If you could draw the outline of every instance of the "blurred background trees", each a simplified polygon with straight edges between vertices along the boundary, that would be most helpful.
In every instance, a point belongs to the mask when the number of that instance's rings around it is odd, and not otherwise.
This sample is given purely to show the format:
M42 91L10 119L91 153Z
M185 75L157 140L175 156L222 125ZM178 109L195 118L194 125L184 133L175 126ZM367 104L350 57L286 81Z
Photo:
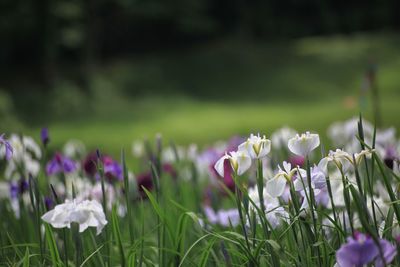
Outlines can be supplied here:
M80 63L85 74L97 60L123 54L190 45L191 43L229 36L235 36L256 39L271 39L282 38L383 29L400 29L400 3L395 0L369 0L358 3L354 1L338 1L290 0L286 1L262 0L219 0L88 0L2 0L0 4L0 28L1 44L0 59L3 65L10 67L23 63L38 66L34 69L42 74L37 77L50 84L56 75L59 62Z
M397 95L400 38L398 34L400 27L400 2L395 0L336 1L294 0L127 0L1 0L0 5L0 108L1 130L21 129L21 124L36 128L48 123L72 120L77 117L93 122L99 119L121 117L121 113L132 113L133 106L148 108L146 97L160 98L177 95L196 107L196 100L228 102L235 104L239 101L259 102L263 99L274 103L287 102L296 98L305 101L318 97L326 100L335 95L339 99L358 92L363 75L370 61L376 60L384 75L384 90ZM163 99L157 104L169 111L174 104ZM358 99L346 98L353 108Z

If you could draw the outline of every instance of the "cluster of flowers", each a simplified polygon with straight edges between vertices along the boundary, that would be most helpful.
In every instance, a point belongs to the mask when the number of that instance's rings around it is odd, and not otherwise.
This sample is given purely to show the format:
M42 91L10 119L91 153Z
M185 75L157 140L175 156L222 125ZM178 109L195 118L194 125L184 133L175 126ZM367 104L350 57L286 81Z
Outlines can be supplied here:
M227 150L214 164L214 168L220 177L235 176L244 176L248 178L248 185L251 186L255 174L253 166L255 162L261 161L264 167L263 196L264 205L262 205L257 185L248 189L248 196L258 208L265 208L265 215L271 226L275 228L290 221L286 205L291 202L290 185L292 183L300 202L304 217L310 209L310 193L312 193L316 206L324 207L327 211L331 211L334 204L339 211L338 217L343 218L342 224L348 231L351 224L356 228L362 227L358 214L354 213L350 219L345 210L345 203L343 178L353 185L357 185L356 173L362 161L371 157L374 153L380 156L395 175L399 175L399 160L400 142L395 138L395 129L377 130L374 145L373 141L374 129L370 123L364 122L364 150L356 137L359 131L356 118L345 122L333 124L329 129L328 134L332 142L342 149L332 150L315 165L310 167L309 178L304 168L306 161L314 156L312 152L320 145L319 135L307 132L300 135L287 128L280 129L278 139L275 133L272 140L276 140L277 145L281 151L285 142L287 148L295 157L286 154L286 158L291 162L282 161L282 165L277 165L276 171L271 173L274 156L269 154L275 143L264 137L252 135L246 140ZM337 251L337 261L340 266L362 266L373 262L377 267L392 261L396 252L396 247L385 239L380 239L379 245L367 235L356 233ZM374 199L367 197L366 201L367 213L376 215L375 220L380 226L380 234L382 235L386 219L391 205L389 196L382 182L378 179L373 186ZM207 205L204 209L209 222L223 226L234 226L240 223L238 210L232 209L225 210L221 209L216 211ZM400 226L395 218L391 231L394 238L398 238L400 233ZM329 234L332 224L331 220L324 219L325 232ZM330 182L332 198L328 194L328 179ZM383 250L383 255L378 255L379 249ZM364 257L364 251L368 251L368 257ZM330 213L329 218L335 217Z
M226 143L217 143L201 152L196 145L191 145L187 148L172 146L160 151L160 162L156 162L157 158L146 150L146 144L142 142L134 142L132 151L134 156L145 161L151 160L158 166L160 171L174 178L178 176L189 179L192 164L181 165L179 170L173 166L177 160L193 163L199 175L208 185L205 190L203 212L206 226L214 225L229 227L241 224L238 208L222 209L215 204L215 190L219 198L225 196L228 189L234 191L238 189L240 180L244 185L251 203L250 207L258 210L263 209L266 219L271 227L277 228L290 223L288 206L294 195L301 204L302 216L308 216L315 206L325 208L327 212L331 212L335 206L338 212L329 216L343 218L340 222L345 229L352 225L356 228L362 228L359 216L355 212L351 217L346 212L346 207L344 176L349 184L357 184L357 172L361 162L376 153L396 175L400 175L399 165L400 147L393 128L375 131L369 122L363 121L364 146L360 146L360 142L356 137L359 130L356 118L348 121L333 124L327 132L331 142L337 148L318 158L316 150L320 145L320 139L318 134L307 132L298 135L295 130L287 127L282 128L273 133L270 141L266 136L252 135L246 139L235 137ZM136 175L126 173L132 192L124 192L122 184L124 178L123 167L110 156L102 155L97 151L87 154L82 142L75 140L68 142L61 152L55 152L41 171L41 163L47 161L43 154L50 139L45 128L41 133L43 147L42 148L29 136L11 135L8 140L1 134L0 139L0 155L7 160L4 175L7 181L0 181L0 197L10 199L11 209L19 216L20 205L30 206L28 178L44 175L54 190L46 198L47 212L42 216L43 220L56 228L70 228L71 223L78 223L80 233L89 227L96 227L98 235L107 223L101 202L105 191L107 198L106 208L118 207L118 215L124 216L126 209L124 194L134 195L132 199L144 197L142 186L150 190L154 187L151 170L146 170ZM385 239L379 238L378 242L365 234L356 232L340 248L336 254L337 262L340 267L361 266L372 263L376 266L382 266L391 262L396 254L396 247ZM374 214L376 222L384 229L391 201L383 184L378 179L373 186L374 200L366 199L368 212L379 211ZM400 233L399 223L394 219L392 229L393 238L398 238ZM327 239L333 222L324 218L323 223L326 227ZM62 198L64 203L55 205L55 197ZM103 193L101 181L102 176L106 181ZM311 166L309 162L318 163Z

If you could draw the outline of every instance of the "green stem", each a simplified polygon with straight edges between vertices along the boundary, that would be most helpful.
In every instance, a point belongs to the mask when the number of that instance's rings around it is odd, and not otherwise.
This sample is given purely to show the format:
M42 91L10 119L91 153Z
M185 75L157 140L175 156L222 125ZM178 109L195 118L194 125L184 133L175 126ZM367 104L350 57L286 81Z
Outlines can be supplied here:
M314 244L317 243L318 239L318 230L316 218L314 213L314 209L316 209L314 194L311 181L311 170L308 156L306 157L307 165L307 180L309 189L309 193L310 209L312 219L313 223L314 233ZM321 262L320 251L319 247L316 247L318 259L319 266L321 266Z
M257 164L258 162L257 175L257 185L259 197L261 208L261 210L265 218L265 206L263 192L263 168L261 159L258 159Z
M245 223L243 215L242 206L240 196L241 192L240 189L240 185L237 174L233 174L233 176L235 184L235 190L236 202L239 215L240 222L245 240L249 255L251 253L251 249L247 233L245 225ZM249 263L249 266L252 266L252 263Z
M133 246L134 242L134 228L132 218L131 202L129 196L130 191L129 186L129 180L128 173L125 160L125 154L123 150L121 152L121 158L123 169L124 186L125 194L125 199L127 211L128 223L129 227L129 231L131 246Z
M107 213L108 215L107 208L107 204L105 188L105 181L103 165L101 159L100 152L98 152L97 167L98 172L100 176L101 181L102 197L102 204L105 216L107 219ZM109 266L111 266L110 251L109 238L109 234L107 224L105 227L105 247L107 258L108 267Z
M63 245L64 251L64 258L65 266L68 266L68 252L67 241L66 230L64 227L62 231L63 232L63 236L64 246Z

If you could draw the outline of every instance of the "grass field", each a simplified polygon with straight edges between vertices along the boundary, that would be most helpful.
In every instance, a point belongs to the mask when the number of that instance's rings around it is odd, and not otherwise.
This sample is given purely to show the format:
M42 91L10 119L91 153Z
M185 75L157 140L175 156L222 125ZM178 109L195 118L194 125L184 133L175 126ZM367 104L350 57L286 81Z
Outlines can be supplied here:
M54 145L60 144L71 138L82 139L89 147L98 147L116 154L120 147L129 148L134 139L146 137L153 138L156 133L162 133L166 141L173 140L181 145L195 142L204 144L236 134L246 134L259 131L268 135L279 126L288 125L299 130L311 129L322 132L333 121L357 116L360 111L359 104L360 88L368 65L372 62L378 65L377 82L381 96L381 103L384 126L400 126L398 118L400 94L400 37L392 34L357 34L359 35L305 38L284 42L265 42L251 43L226 40L179 51L131 57L107 62L98 68L92 82L94 94L93 99L80 99L78 90L65 90L55 94L54 107L56 118L49 121L39 121L27 131L36 137L41 125L49 125ZM366 117L372 119L370 106L363 112ZM370 94L367 102L371 104Z
M91 79L93 93L85 95L71 79L60 80L56 88L45 97L33 90L25 89L9 116L20 116L14 129L5 127L6 122L0 123L0 132L16 131L39 139L41 127L48 126L50 133L51 145L38 147L28 140L18 141L18 137L10 137L11 144L1 136L0 145L5 146L4 175L0 177L0 215L5 219L0 222L0 265L47 266L157 266L386 266L399 266L400 214L399 200L394 188L399 188L398 139L380 132L372 142L374 149L360 150L365 144L346 131L334 140L345 148L329 146L332 150L327 157L319 152L327 149L326 129L332 122L356 116L362 111L364 118L374 120L372 92L362 96L361 90L366 71L371 62L377 65L376 85L379 90L383 127L394 126L399 130L400 70L399 36L373 34L298 39L288 42L247 43L227 40L179 51L131 57L101 63ZM164 144L171 141L179 145L195 143L201 146L239 134L249 138L246 142L228 149L239 152L220 157L225 149L215 145L209 150L196 155L175 156L172 161L165 158L161 146L146 146L146 153L138 158L129 154L133 140L147 138L153 142L157 133L162 133ZM259 132L270 138L272 131L283 125L302 131L318 131L322 136L307 133L290 139L287 146L271 150L278 142L250 135ZM54 151L69 139L80 139L91 149L99 148L104 157L80 155L72 159ZM370 130L359 128L359 135L369 144ZM0 95L0 122L8 99ZM121 147L126 149L126 158L119 154ZM20 86L29 83L28 79L21 79ZM2 180L12 175L11 182Z

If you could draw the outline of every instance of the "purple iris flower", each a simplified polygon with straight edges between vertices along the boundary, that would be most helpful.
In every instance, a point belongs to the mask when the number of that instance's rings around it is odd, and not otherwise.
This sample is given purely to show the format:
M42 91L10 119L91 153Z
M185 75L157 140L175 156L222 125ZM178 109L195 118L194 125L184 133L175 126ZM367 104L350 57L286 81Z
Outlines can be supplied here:
M52 160L47 163L46 167L46 171L47 175L54 175L60 173L70 173L76 170L77 167L75 162L69 158L59 153L56 153Z
M47 145L50 141L49 133L48 128L44 127L46 128L42 128L41 131L41 140L44 146L48 146Z
M55 203L52 197L46 196L44 199L45 206L47 211L48 211L54 208L55 204Z
M399 158L397 152L396 147L392 146L387 146L385 150L384 163L391 169L393 169L394 161L398 159Z
M11 145L4 137L5 134L1 134L3 135L0 135L0 146L3 145L5 146L5 156L7 160L10 160L12 156L13 152L13 149Z
M99 159L102 162L104 170L104 174L107 179L110 183L117 181L123 181L123 170L121 165L115 160L111 157L107 155L100 155L100 152L98 150L87 155L87 156L82 163L83 169L87 175L100 181L100 175L98 172L96 164Z
M326 180L325 173L317 166L311 167L311 182L313 190L315 201L317 205L321 205L326 207L329 203L329 197ZM307 175L303 176L296 175L295 186L296 190L299 191L303 198L302 208L309 208L308 198L305 196L309 194ZM299 180L302 179L302 183L301 180Z
M338 263L340 267L361 267L370 263L374 263L376 267L382 267L385 265L380 254L379 248L372 238L367 235L362 233L356 232L353 237L349 237L347 240L347 243L343 244L340 248L336 253L336 258ZM396 247L384 239L380 239L379 244L382 250L383 257L386 264L390 263L394 258L397 252Z
M230 138L227 144L226 151L236 151L238 146L247 140L246 139L240 136L234 136Z
M123 179L123 172L122 168L119 163L108 156L104 156L102 159L104 167L104 173L108 180L111 182L114 180L122 181Z
M28 190L29 186L27 180L23 177L22 176L18 182L11 182L10 185L10 197L12 198L16 198L21 195Z

